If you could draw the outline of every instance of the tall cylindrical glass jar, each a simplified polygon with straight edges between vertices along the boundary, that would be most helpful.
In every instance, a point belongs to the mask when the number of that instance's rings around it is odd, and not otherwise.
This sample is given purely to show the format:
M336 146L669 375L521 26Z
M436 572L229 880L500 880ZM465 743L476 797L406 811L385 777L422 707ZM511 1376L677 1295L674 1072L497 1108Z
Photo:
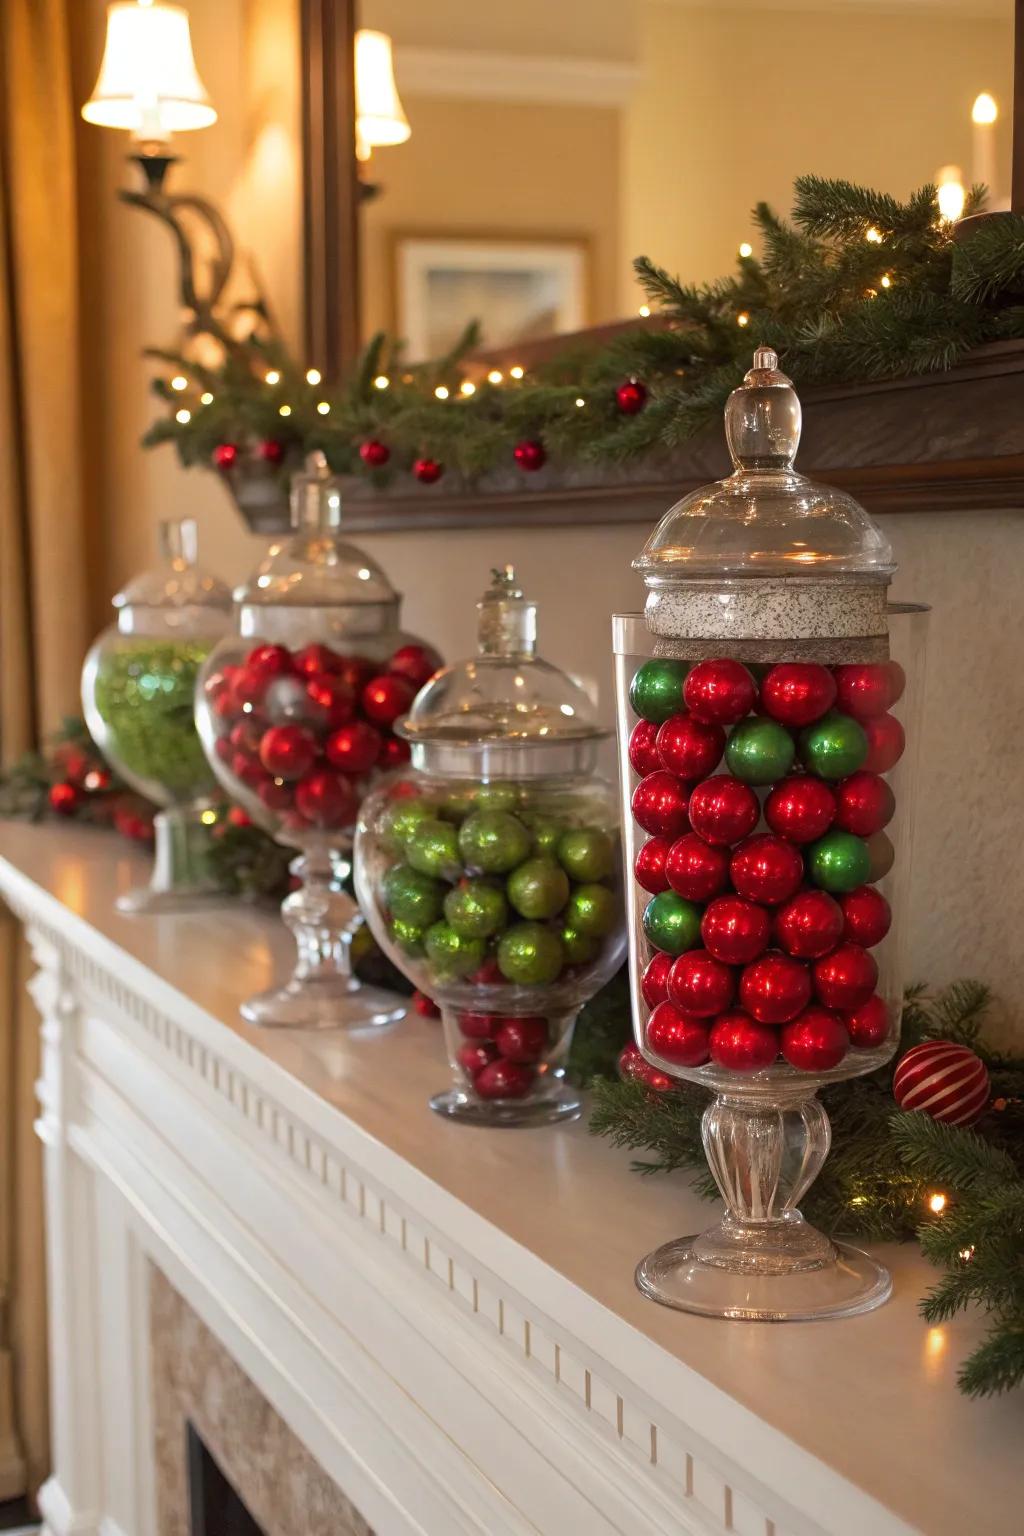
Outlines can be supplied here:
M194 725L193 698L197 675L209 652L230 627L230 588L197 565L196 523L189 518L160 524L161 564L135 577L112 599L118 620L99 636L86 657L82 678L83 710L89 730L101 752L130 786L162 808L153 820L156 839L154 871L150 883L118 898L119 910L134 913L180 912L220 899L208 872L210 797L216 786Z
M578 1010L621 963L624 947L615 789L596 773L597 746L606 733L596 725L590 701L578 684L537 655L536 612L507 566L481 600L477 655L439 672L420 693L400 731L412 746L412 768L382 783L362 806L355 850L356 890L369 923L382 948L417 987L440 1005L453 1083L430 1102L436 1113L485 1127L536 1125L578 1115L581 1103L564 1076Z
M774 353L764 347L726 407L726 432L735 467L731 476L686 498L666 514L635 563L648 587L645 615L615 617L616 682L635 1040L651 1067L706 1087L713 1096L703 1117L704 1150L726 1206L724 1219L702 1234L669 1242L640 1263L637 1284L657 1302L706 1315L770 1320L837 1316L867 1310L887 1299L892 1281L873 1257L816 1231L801 1217L797 1204L824 1162L830 1143L829 1121L816 1093L825 1084L872 1071L892 1057L898 1040L903 983L900 950L909 864L916 718L921 692L926 609L886 602L894 563L884 535L852 498L808 481L792 468L800 432L800 404Z

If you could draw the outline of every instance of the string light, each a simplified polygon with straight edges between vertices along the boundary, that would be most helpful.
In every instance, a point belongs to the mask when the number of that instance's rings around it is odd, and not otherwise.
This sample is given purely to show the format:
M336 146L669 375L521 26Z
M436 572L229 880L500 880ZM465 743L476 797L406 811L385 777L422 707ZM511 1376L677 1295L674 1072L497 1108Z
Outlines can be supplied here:
M503 381L504 376L500 369L491 369L487 375L488 382L494 385L500 385Z
M882 235L878 228L872 225L867 228L865 232L865 238L869 243L876 244L881 244L883 239Z
M170 384L172 389L179 392L185 390L188 386L188 381L186 377L182 375L177 375L171 379Z
M645 304L639 307L638 313L641 318L648 318L651 313L650 307Z
M998 116L998 109L996 101L990 93L986 91L980 93L976 98L972 106L971 117L974 123L980 125L989 125L995 122Z
M476 385L472 382L468 380L463 380L460 386L460 392L463 396L468 397L472 395L476 392Z
M204 391L200 397L200 404L207 405L213 403L214 395L208 391Z
M932 1213L938 1215L944 1211L948 1202L948 1198L944 1193L938 1192L934 1192L927 1197L927 1204Z
M958 1256L963 1263L968 1263L973 1259L975 1252L975 1245L972 1244L958 1251Z
M316 408L318 413L322 415L327 415L330 411L330 406L328 402L324 401L320 401Z
M885 289L892 287L892 280L889 274L884 274L880 280L880 286Z
M211 825L215 824L218 818L218 813L215 809L209 808L204 810L200 814L200 820L205 825Z
M375 377L373 382L376 389L381 390L386 390L390 384L390 379L385 375L382 374Z
M739 245L738 254L741 259L747 259L751 257L753 253L753 246L748 242L744 241Z
M867 288L865 296L870 299L877 297L877 290L874 288Z
M516 380L521 380L524 376L525 371L523 367L517 365L510 368L510 377Z
M414 374L406 372L402 376L402 382L408 384L413 382ZM380 387L387 387L386 386L377 386Z
M585 405L585 399L582 397L577 397L575 401L576 408L583 408Z
M279 371L275 369L270 369L265 375L265 381L269 386L277 385L280 381L281 376Z
M449 391L447 387L443 385L438 385L434 391L435 397L440 400L446 400L449 396Z
M957 176L945 181L940 181L937 191L937 201L941 222L953 223L959 220L963 213L966 200L966 189Z
M279 414L283 417L287 417L291 415L291 407L287 404L282 404L279 408Z
M187 409L182 408L177 411L175 415L175 419L179 424L184 425L188 423L191 419L191 412Z
M737 324L741 327L745 327L749 324L750 318L749 313L742 311L736 316Z
M306 371L306 380L310 385L315 386L321 382L322 376L319 370L312 368Z

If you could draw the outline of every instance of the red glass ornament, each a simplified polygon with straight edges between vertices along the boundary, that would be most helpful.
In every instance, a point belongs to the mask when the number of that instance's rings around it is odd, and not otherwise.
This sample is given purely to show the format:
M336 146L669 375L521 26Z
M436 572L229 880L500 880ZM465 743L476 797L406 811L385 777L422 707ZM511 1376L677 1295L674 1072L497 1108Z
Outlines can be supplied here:
M269 679L290 674L294 670L291 652L283 645L267 644L260 644L250 651L245 660L244 669L265 679Z
M533 472L542 468L546 461L547 457L546 449L541 441L534 439L520 441L513 449L513 456L519 468L527 472Z
M276 811L285 810L292 806L294 794L292 786L280 780L272 778L264 778L256 787L260 799L267 808Z
M783 663L771 667L761 684L760 701L762 709L772 718L788 726L796 728L808 725L824 715L835 701L837 689L835 679L826 667L815 663Z
M372 726L361 720L342 727L328 738L325 747L325 756L334 767L353 774L368 772L376 763L381 753L382 735Z
M670 1000L683 1011L701 1018L711 1017L724 1011L732 1001L735 988L733 972L729 967L703 950L692 950L679 955L670 968L668 979L668 991Z
M468 1038L476 1040L493 1039L504 1020L502 1015L465 1011L457 1014L456 1020L461 1033Z
M414 643L410 643L397 649L388 662L386 671L404 677L417 691L429 680L441 665L441 657L430 647Z
M892 714L884 714L862 722L868 744L868 753L863 767L875 773L885 773L891 770L902 756L905 748L905 734L902 724Z
M631 766L640 776L645 776L656 771L663 766L657 747L656 740L660 727L655 723L642 719L637 722L631 733L628 748L628 754Z
M389 727L410 710L416 691L409 679L393 674L384 674L370 680L364 687L361 698L363 712L375 724Z
M221 762L229 765L234 754L234 749L228 736L221 736L214 741L214 749Z
M57 761L62 768L65 780L70 783L80 785L90 770L90 760L86 753L73 748L69 748L57 752Z
M470 974L467 979L472 984L485 986L505 984L505 979L494 956L490 956L484 960L478 969Z
M431 998L419 990L412 992L411 1004L413 1011L422 1017L433 1019L441 1018L441 1010Z
M359 696L367 682L379 675L380 669L379 663L363 656L343 656L337 673Z
M691 831L671 844L666 863L666 875L670 888L688 900L704 903L724 891L728 884L728 871L729 855L725 848L713 846Z
M796 847L783 839L770 834L759 834L748 839L734 853L730 862L730 877L735 891L752 901L773 905L784 902L795 893L802 881L804 869L802 856Z
M653 1053L677 1066L694 1068L703 1064L708 1058L708 1026L702 1019L688 1014L677 1007L669 1000L656 1006L647 1023L645 1037L647 1048Z
M888 663L840 665L836 667L834 673L837 689L837 704L839 709L863 723L886 712L895 700L895 678Z
M688 780L703 779L712 773L721 760L725 747L725 733L720 726L701 722L686 713L672 716L658 728L656 743L658 755L664 768Z
M637 854L634 867L635 878L642 888L652 894L657 894L669 888L666 867L667 856L672 844L668 838L650 838L640 849Z
M825 1007L840 1010L851 1010L857 1008L871 997L878 979L878 967L873 957L858 945L843 943L829 955L817 961L813 968L814 987L818 999Z
M482 1069L474 1078L473 1085L475 1092L482 1098L490 1100L523 1098L528 1094L534 1083L536 1074L532 1066L498 1058Z
M307 730L297 725L273 726L265 731L260 744L259 757L264 769L273 776L288 779L299 779L309 771L316 757L317 749L315 740Z
M837 897L844 919L843 938L864 948L870 948L881 942L889 932L892 918L890 905L884 896L869 884Z
M792 1066L805 1072L822 1072L830 1070L839 1064L847 1053L849 1038L845 1026L835 1014L822 1007L810 1006L798 1017L783 1027L780 1033L780 1044L783 1057Z
M646 967L641 978L640 987L642 998L650 1009L667 999L668 993L667 988L668 976L674 958L664 952L658 951L652 958Z
M843 935L844 921L842 909L833 897L821 890L809 890L796 893L778 912L775 922L775 934L778 942L786 953L798 959L818 959L830 953L839 943Z
M238 806L232 806L228 809L227 816L227 821L231 826L242 829L250 827L253 825L252 819L242 807Z
M795 843L802 844L816 840L827 831L835 816L835 799L830 787L815 776L804 774L787 778L772 789L764 804L764 818L774 833Z
M646 387L640 380L630 379L617 386L615 393L616 404L620 412L627 415L635 415L642 411L648 399L648 391Z
M370 468L376 468L384 466L390 460L390 450L387 445L377 439L370 439L360 444L359 453L361 460Z
M689 711L696 719L705 723L724 725L736 723L754 707L757 695L756 683L746 667L731 658L718 658L697 663L688 674L683 687L684 701Z
M893 1080L893 1096L902 1109L924 1112L940 1123L954 1125L970 1125L979 1119L987 1106L990 1093L990 1082L986 1067L968 1046L948 1041L922 1042L908 1050L897 1065Z
M259 458L268 463L274 465L280 464L285 456L285 445L279 441L272 439L264 439L259 443L257 451Z
M314 825L324 828L338 828L350 826L354 822L359 800L350 781L336 773L325 770L317 770L300 780L295 791L295 805L299 813Z
M523 1063L533 1063L539 1061L548 1043L548 1026L546 1018L537 1016L526 1016L507 1019L498 1030L494 1038L499 1054L507 1060Z
M734 1010L720 1016L711 1028L709 1046L711 1061L727 1070L744 1073L759 1071L769 1067L779 1054L779 1034L771 1026L759 1023L740 1010Z
M333 731L350 722L355 714L355 698L353 692L342 678L326 673L312 675L306 683L306 692L312 707L311 711L319 728Z
M232 443L221 443L214 448L212 456L215 467L223 471L230 469L234 466L238 458L239 451L237 446Z
M235 751L230 759L229 766L234 777L243 783L258 789L266 780L268 776L257 757L247 752L241 751Z
M732 845L751 833L759 818L760 808L756 794L750 787L727 775L717 775L698 784L690 795L688 812L693 830L707 842L719 846Z
M688 799L686 787L681 780L664 770L658 770L644 777L634 790L631 803L633 816L638 825L650 834L675 839L688 829L687 810Z
M767 946L771 931L771 920L764 908L740 897L726 895L717 898L705 909L701 924L701 934L705 949L715 958L729 965L744 965L754 960Z
M855 1009L843 1013L843 1021L849 1035L851 1045L858 1049L872 1049L884 1043L888 1037L890 1024L889 1011L882 998L875 994Z
M872 835L867 841L869 860L869 869L867 878L870 883L875 883L883 879L892 868L895 860L895 848L890 838L883 831Z
M229 733L228 740L235 750L245 752L253 756L258 755L265 728L260 722L248 715L235 722Z
M742 1007L760 1023L780 1025L793 1019L807 1006L811 996L811 978L807 966L778 951L769 951L744 969L739 982L739 996Z
M54 813L64 816L72 816L79 808L83 798L81 790L74 784L64 781L59 781L50 787L47 797L50 808Z
M497 1057L498 1053L492 1042L470 1042L466 1041L455 1052L458 1065L472 1078Z
M903 695L906 685L906 675L904 669L897 661L891 660L888 664L891 691L889 705L890 709Z
M895 808L895 799L889 784L875 772L860 770L840 782L834 790L836 806L835 825L842 830L867 838L884 828L892 818Z
M322 644L311 644L293 653L291 659L292 668L301 675L311 677L320 674L340 674L343 664L343 658L329 647Z
M438 482L444 473L444 466L437 461L428 457L417 458L412 467L414 476L421 483L429 485Z
M636 1044L630 1041L621 1051L617 1060L617 1069L619 1077L624 1081L635 1081L656 1092L664 1092L673 1088L673 1080L668 1075L660 1071L645 1060Z
M385 769L397 767L409 761L411 757L411 747L409 742L394 736L389 736L383 742L380 754L380 766Z

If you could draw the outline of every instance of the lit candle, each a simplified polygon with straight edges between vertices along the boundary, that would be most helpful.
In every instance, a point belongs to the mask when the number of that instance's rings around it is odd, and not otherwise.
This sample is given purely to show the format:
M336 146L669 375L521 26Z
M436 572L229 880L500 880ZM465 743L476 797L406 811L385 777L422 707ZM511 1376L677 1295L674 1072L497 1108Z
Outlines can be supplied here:
M994 202L996 194L996 122L998 115L997 103L989 92L981 92L975 100L972 109L972 140L973 150L972 179L975 184L983 184L988 187L990 207Z

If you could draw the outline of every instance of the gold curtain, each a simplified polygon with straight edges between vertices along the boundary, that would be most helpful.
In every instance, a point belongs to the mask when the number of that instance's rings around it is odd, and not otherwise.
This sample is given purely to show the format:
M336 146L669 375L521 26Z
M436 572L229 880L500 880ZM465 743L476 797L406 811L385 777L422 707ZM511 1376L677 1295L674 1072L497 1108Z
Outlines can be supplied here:
M76 109L71 84L67 6L79 0L4 0L0 12L0 760L9 764L70 714L77 713L78 673L88 635L81 413L75 142ZM28 971L23 941L12 919L4 913L0 940L0 1301L0 1498L37 1486L48 1470L44 1279L39 1147L32 1134L34 1080L38 1069L37 1021L24 989Z

